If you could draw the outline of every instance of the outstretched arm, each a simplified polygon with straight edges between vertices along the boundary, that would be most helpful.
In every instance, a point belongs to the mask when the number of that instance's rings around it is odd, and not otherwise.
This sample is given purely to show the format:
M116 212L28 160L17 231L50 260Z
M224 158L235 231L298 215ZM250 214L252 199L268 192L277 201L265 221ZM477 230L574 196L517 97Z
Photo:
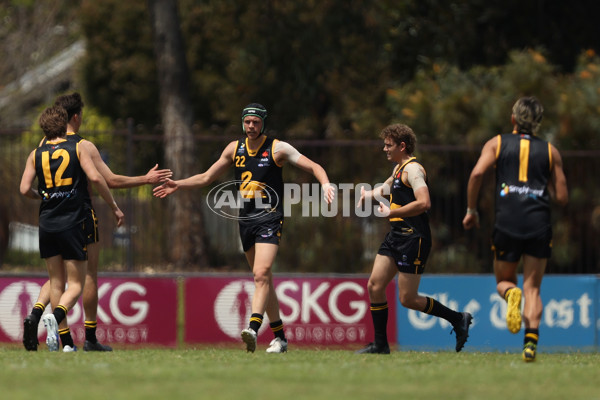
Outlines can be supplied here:
M174 180L168 179L161 185L154 188L153 191L154 197L163 198L175 192L180 188L187 189L203 187L208 185L224 173L232 164L233 160L232 156L235 150L236 141L233 141L225 148L220 157L208 170L203 173L179 180Z
M169 178L173 175L171 169L158 169L158 164L149 170L148 173L142 176L127 176L114 174L102 159L96 146L91 142L83 139L79 144L88 152L96 168L104 178L107 184L111 188L128 188L140 186L147 184L154 184L162 182Z

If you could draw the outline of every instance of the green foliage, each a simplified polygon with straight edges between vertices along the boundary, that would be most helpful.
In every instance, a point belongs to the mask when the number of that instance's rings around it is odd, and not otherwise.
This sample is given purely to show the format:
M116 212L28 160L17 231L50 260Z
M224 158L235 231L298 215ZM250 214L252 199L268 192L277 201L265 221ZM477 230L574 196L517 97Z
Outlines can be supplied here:
M525 95L536 95L545 106L545 114L540 130L540 135L555 142L563 150L583 148L599 148L597 131L600 126L600 121L597 104L600 99L600 62L593 52L586 52L579 58L576 74L558 74L555 66L551 65L541 51L528 50L511 52L509 61L505 66L489 68L475 67L465 72L447 64L435 64L429 69L421 69L412 81L388 90L387 105L398 118L412 127L422 143L433 143L479 145L496 134L508 132L511 128L510 117L512 106L518 97Z
M559 92L555 93L557 100L555 110L559 123L555 138L562 148L569 149L600 149L600 137L598 133L600 129L600 59L593 50L588 50L579 57L574 74L565 76L563 85Z
M269 110L268 128L283 132L281 138L364 138L387 124L404 118L416 124L424 142L479 144L486 137L505 128L506 111L519 94L535 94L540 97L551 115L559 95L555 89L558 65L572 67L576 52L595 44L588 39L596 24L582 24L575 14L563 12L566 5L554 7L536 7L512 0L496 6L480 0L456 3L437 0L417 1L388 0L379 2L331 0L300 2L279 1L255 3L215 0L179 0L179 12L191 79L195 119L201 125L238 126L237 117L242 106L251 101L263 102ZM91 99L103 114L114 119L132 117L139 123L154 124L160 121L152 36L145 2L93 1L85 0L81 8L81 25L88 42L88 55L82 66ZM565 39L570 33L558 28L574 18L580 32L571 36L573 44L568 51L554 42ZM552 37L536 22L544 18L544 26L555 26ZM523 34L529 39L528 46L539 50L514 51L523 47ZM568 6L575 13L584 13L585 5ZM550 127L557 120L546 118ZM592 105L594 99L588 95L587 104Z
M158 122L158 93L150 23L146 3L139 1L124 2L116 0L109 0L100 2L83 0L79 15L82 30L87 40L87 55L82 67L83 82L87 85L90 101L104 115L108 115L112 119L131 117L138 121L153 123Z
M111 119L105 116L101 115L97 109L84 104L83 119L80 129L80 133L85 136L85 132L95 132L94 142L97 146L102 145L111 141L113 136L112 134L113 126ZM22 131L21 138L22 145L32 150L37 147L44 136L43 130L39 127L38 117L32 122L30 129ZM39 116L45 108L54 104L52 102L38 107L37 115Z
M208 1L201 5L188 1L181 1L182 28L189 49L187 54L194 86L201 90L194 91L198 119L206 123L231 124L245 103L256 101L264 103L269 109L268 127L286 131L288 137L332 135L351 130L355 133L370 129L376 121L372 116L380 113L374 103L381 98L385 76L367 60L376 60L379 50L379 32L373 28L370 15L363 12L370 7L363 1L351 2L327 0L319 2L273 2L256 4L214 1Z

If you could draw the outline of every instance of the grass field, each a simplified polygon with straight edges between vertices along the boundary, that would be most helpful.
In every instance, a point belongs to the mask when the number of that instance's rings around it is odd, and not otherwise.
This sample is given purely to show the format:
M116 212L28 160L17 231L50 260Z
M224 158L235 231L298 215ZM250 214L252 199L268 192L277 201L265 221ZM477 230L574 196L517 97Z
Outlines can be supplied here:
M365 399L511 399L600 399L600 353L539 354L536 363L527 364L520 360L520 354L431 352L393 352L390 356L374 355L357 355L347 350L309 349L290 349L290 353L273 355L258 350L252 354L238 348L219 348L199 347L182 350L160 349L119 350L112 353L48 353L43 344L38 352L26 352L20 346L0 346L0 398L10 400L43 398L52 399L249 399L342 399L346 400Z

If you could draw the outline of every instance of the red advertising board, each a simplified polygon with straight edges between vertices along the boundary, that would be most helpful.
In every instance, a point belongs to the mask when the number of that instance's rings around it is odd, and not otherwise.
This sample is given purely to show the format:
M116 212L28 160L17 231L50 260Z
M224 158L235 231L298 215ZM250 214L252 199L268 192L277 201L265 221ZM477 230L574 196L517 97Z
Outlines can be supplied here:
M177 281L173 278L105 278L99 277L99 301L97 318L98 322L97 335L100 342L108 344L139 345L151 344L169 346L175 346L177 342ZM47 280L40 278L0 278L0 342L20 342L22 338L23 320L30 312L37 299L41 286ZM80 301L69 313L68 319L75 345L82 345L85 339L83 308ZM45 342L45 328L40 322L39 331L40 344ZM50 307L46 307L46 312L50 312Z
M279 276L273 280L280 304L280 313L283 321L287 340L296 345L339 345L344 346L365 344L373 340L373 332L367 288L367 278ZM254 287L253 277L232 277L215 276L211 277L189 278L185 280L185 343L212 343L239 342L241 330L247 327L251 313L251 303ZM389 306L388 339L391 344L396 340L396 296L395 281L387 287L387 293ZM273 338L268 325L269 321L267 315L259 332L258 343L269 343Z

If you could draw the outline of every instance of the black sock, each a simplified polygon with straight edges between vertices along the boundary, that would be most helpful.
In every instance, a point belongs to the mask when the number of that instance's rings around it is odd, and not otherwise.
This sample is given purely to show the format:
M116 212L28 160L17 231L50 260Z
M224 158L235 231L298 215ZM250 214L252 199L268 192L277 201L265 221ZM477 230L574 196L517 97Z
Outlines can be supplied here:
M39 302L35 304L31 312L31 314L35 316L39 322L43 313L45 309L45 305Z
M57 324L59 324L66 318L67 310L64 306L60 305L59 305L54 309L53 313L55 317Z
M249 326L252 329L257 333L261 326L263 321L263 315L257 313L253 313L251 316Z
M282 340L286 340L282 321L280 318L280 320L273 322L270 323L270 328L274 334L275 338L279 338Z
M74 347L74 343L72 337L70 333L70 329L68 326L67 328L59 330L59 332L60 340L63 346L63 348L68 345L69 346Z
M88 341L94 344L97 343L96 332L97 325L97 321L89 321L85 320L84 323L85 331L85 335L86 341Z
M426 297L427 301L427 305L423 311L424 313L445 319L453 325L455 325L462 320L462 314L450 309L431 297Z
M375 344L379 346L383 346L388 345L387 334L388 310L388 302L382 303L370 303L370 309L373 321L374 330L374 334Z
M537 345L539 337L539 329L527 328L525 329L524 344L531 342Z

